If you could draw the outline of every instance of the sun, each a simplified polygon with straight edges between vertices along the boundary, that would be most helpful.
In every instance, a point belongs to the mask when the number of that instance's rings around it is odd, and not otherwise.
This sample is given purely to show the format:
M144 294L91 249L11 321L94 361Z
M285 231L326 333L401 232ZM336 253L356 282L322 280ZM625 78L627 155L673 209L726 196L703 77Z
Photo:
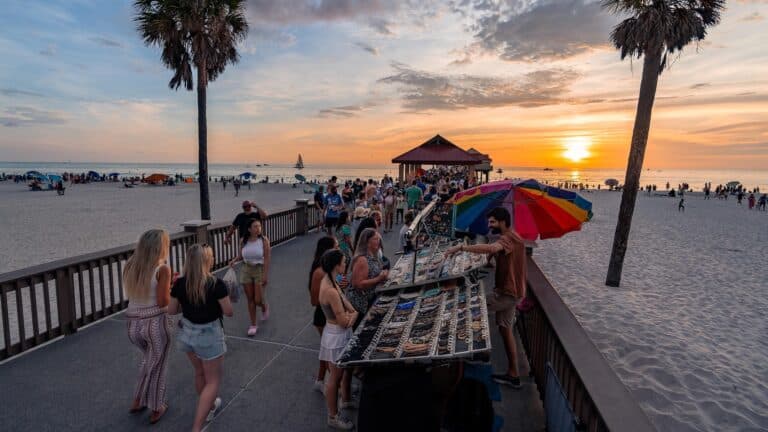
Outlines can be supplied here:
M574 162L579 162L590 156L588 149L592 145L592 140L590 137L582 136L578 136L574 137L568 137L563 139L565 150L563 153L564 157Z

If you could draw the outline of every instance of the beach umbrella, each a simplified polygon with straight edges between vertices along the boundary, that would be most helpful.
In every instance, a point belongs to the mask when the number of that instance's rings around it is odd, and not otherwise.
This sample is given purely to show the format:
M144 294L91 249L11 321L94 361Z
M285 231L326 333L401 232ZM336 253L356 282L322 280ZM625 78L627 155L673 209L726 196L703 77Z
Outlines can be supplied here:
M726 184L726 186L730 188L734 188L740 185L742 183L739 181L731 181Z
M90 178L96 177L96 178L100 177L100 174L97 172L93 171L89 171L88 173L88 177L92 177Z
M167 175L158 173L154 173L147 177L145 177L144 181L148 183L165 182L170 177Z
M251 172L246 172L242 173L238 176L247 179L253 178L257 177L255 176L257 175Z
M108 174L108 177L117 177L121 174L116 172L115 172Z
M46 176L49 181L49 182L53 183L61 181L63 181L63 177L57 174L51 173L47 173Z
M619 182L617 179L610 178L605 180L604 184L608 186L613 187L618 186Z
M488 183L457 193L452 199L455 213L454 222L455 230L486 234L488 231L486 215L494 207L502 206L508 209L513 216L513 227L526 240L557 238L569 232L579 230L582 224L592 218L592 204L575 192L544 185L534 179L520 181L506 180Z
M303 175L299 174L295 174L294 178L295 177L299 182L306 182L306 178Z
M31 177L39 176L43 176L43 174L41 172L32 170L31 171L27 171L25 174L25 176L33 176Z

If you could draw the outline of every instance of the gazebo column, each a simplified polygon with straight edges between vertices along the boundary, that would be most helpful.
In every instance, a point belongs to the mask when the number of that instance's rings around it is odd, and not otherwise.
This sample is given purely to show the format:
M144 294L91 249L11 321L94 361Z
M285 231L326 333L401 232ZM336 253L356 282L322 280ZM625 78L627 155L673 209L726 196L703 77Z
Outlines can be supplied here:
M404 164L400 163L399 166L399 180L401 183L402 185L405 181L404 172L405 172L404 168Z

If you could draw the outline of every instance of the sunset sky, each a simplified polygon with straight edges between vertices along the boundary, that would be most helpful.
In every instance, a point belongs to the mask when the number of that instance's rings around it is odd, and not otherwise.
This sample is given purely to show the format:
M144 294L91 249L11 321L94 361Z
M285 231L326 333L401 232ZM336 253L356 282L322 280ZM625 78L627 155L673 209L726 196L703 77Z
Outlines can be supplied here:
M208 88L209 161L215 163L293 163L299 151L307 164L378 165L439 133L464 148L474 147L491 155L496 166L621 167L625 166L643 61L620 61L618 52L607 44L610 30L620 19L601 11L598 2L579 0L275 0L248 1L249 37L240 49L243 58ZM170 90L167 85L172 73L161 65L158 48L145 47L135 29L131 0L4 0L0 24L0 161L195 162L197 149L196 92ZM657 168L766 168L768 157L768 0L729 1L720 26L713 28L703 44L689 46L660 79L645 165Z

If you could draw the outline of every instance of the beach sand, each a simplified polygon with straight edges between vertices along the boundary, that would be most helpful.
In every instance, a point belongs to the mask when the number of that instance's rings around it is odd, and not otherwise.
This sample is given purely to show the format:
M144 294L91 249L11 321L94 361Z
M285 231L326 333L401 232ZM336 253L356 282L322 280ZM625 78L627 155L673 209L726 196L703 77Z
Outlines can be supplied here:
M678 212L678 198L652 197L642 194L638 197L620 289L604 286L621 193L604 191L584 194L594 205L594 219L577 232L555 239L540 241L534 257L609 362L660 431L718 430L723 431L768 430L768 273L765 265L768 260L768 213L747 210L746 199L740 207L733 196L728 201L706 200L699 194L686 194L686 213Z
M0 184L0 273L87 253L103 250L136 242L140 234L149 228L163 228L172 233L183 231L181 223L200 218L198 184L182 184L174 187L141 185L130 189L123 187L122 183L95 183L68 187L64 196L59 196L53 191L32 192L24 185L6 181ZM281 184L254 184L251 191L246 186L241 188L239 197L235 197L231 182L224 191L220 183L210 183L211 211L214 223L231 222L241 209L242 200L252 199L269 213L293 207L295 199L312 198L311 194L303 194L303 189Z

